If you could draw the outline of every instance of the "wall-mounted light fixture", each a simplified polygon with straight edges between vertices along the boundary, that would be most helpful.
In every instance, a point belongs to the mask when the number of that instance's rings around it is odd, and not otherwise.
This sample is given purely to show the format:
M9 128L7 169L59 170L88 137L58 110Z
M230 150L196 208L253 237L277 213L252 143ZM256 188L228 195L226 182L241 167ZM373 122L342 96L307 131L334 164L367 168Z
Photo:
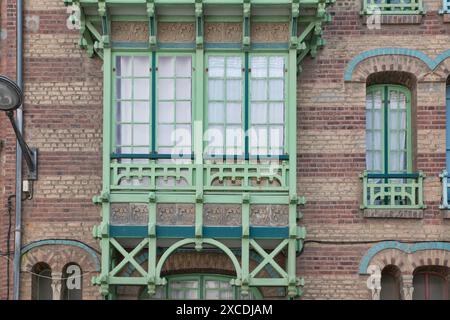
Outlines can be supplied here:
M4 111L10 120L12 126L20 146L28 168L29 173L28 176L28 180L37 180L37 149L33 148L29 148L24 139L22 134L19 130L14 119L14 111L21 107L23 100L23 92L15 82L4 76L0 76L0 111Z

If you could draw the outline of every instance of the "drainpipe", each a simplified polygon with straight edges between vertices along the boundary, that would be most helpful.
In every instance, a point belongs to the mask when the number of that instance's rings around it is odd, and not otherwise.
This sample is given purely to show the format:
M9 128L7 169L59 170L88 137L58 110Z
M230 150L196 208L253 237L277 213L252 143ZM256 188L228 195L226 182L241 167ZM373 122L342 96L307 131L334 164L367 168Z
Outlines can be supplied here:
M14 281L13 300L19 300L20 282L21 256L21 241L22 219L22 151L18 141L16 143L16 183L15 192L16 196L15 211L15 234L14 257ZM17 83L20 88L23 89L23 79L22 75L23 67L23 0L17 0L16 9L16 71ZM16 123L20 132L23 132L23 112L22 107L16 110Z

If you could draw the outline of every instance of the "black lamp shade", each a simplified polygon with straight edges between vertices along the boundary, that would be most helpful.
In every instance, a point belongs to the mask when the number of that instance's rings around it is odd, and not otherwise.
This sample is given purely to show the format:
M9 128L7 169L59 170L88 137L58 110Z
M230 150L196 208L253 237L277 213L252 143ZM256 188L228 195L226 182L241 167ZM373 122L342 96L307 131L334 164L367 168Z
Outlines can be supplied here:
M15 82L4 76L0 76L0 111L12 111L18 109L22 104L23 99L23 95L22 91Z

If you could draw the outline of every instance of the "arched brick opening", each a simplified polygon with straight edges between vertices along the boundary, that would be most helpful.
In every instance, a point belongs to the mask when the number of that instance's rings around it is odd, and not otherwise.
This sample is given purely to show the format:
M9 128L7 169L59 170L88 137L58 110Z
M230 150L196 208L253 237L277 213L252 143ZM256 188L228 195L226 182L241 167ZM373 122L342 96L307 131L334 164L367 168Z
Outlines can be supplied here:
M82 292L83 299L89 300L96 299L102 299L98 288L91 285L91 278L98 272L96 264L91 255L84 250L76 246L60 245L44 245L32 249L25 253L22 257L21 291L20 293L21 299L32 299L32 276L34 266L39 263L45 263L52 271L52 281L61 284L64 267L70 263L79 265L83 273L82 282L83 294ZM56 299L60 299L59 293Z

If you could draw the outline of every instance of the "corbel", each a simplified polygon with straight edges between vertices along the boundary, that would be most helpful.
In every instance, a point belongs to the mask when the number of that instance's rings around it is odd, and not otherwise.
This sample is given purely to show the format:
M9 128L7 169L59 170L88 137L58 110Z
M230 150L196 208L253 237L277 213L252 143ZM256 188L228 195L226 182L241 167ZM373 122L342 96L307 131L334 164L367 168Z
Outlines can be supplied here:
M109 192L105 191L101 191L103 192L98 196L94 196L92 199L93 203L97 205L100 204L104 203L108 203L110 199Z
M250 25L251 11L251 5L250 0L244 0L243 7L243 38L242 45L244 50L247 51L250 49L251 40L250 37L251 29Z
M99 47L101 48L108 48L110 44L110 29L111 23L109 14L107 6L105 2L105 0L99 0L98 3L98 11L100 18L101 16L102 28L102 46Z
M297 48L299 44L298 39L298 27L299 7L299 0L294 0L291 6L291 30L290 43L290 47L291 49L295 49Z
M202 0L196 0L195 5L196 26L196 44L197 48L201 48L203 47L204 37L204 16L203 5Z
M149 28L149 43L150 49L154 51L156 49L157 43L157 28L156 13L156 9L155 5L154 0L147 0L147 12Z

